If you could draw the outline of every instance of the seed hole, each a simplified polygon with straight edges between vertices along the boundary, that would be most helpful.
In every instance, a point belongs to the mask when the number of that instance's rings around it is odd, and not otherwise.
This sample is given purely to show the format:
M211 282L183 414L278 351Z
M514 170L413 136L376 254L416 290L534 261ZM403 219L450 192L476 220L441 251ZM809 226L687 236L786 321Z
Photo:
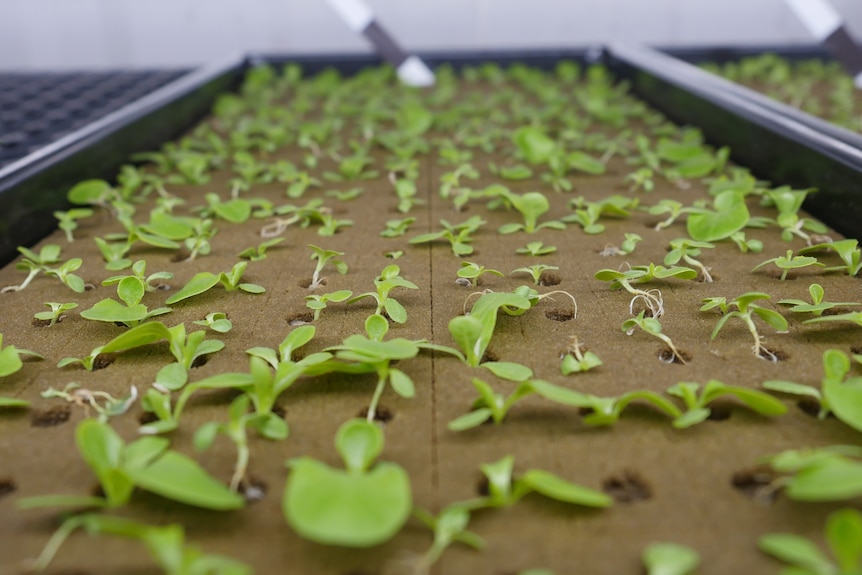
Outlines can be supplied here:
M9 477L0 477L0 497L13 493L17 488L17 486L13 479Z
M171 257L170 261L174 263L184 262L187 261L191 254L191 252L189 252L184 249L182 249L175 254Z
M705 281L705 277L701 271L699 271L697 276L694 280L701 283L710 283ZM711 272L710 271L710 276L712 280L712 282L715 282L719 280L719 276L718 275Z
M769 469L764 467L759 467L752 469L746 470L734 473L731 479L731 485L742 494L760 504L767 505L773 503L778 494L778 490L773 484L776 475Z
M554 309L552 310L547 310L545 313L546 318L556 321L561 322L565 322L574 319L574 310Z
M477 495L481 497L487 497L490 493L490 486L488 478L486 476L482 475L476 483L475 487Z
M731 417L732 411L729 406L721 405L713 405L709 407L710 413L707 417L708 420L713 421L725 421Z
M779 349L769 348L763 347L759 352L759 357L765 360L773 362L784 361L788 360L790 356L785 352Z
M625 504L648 500L652 497L652 490L648 483L636 472L629 470L625 470L621 475L613 476L606 479L602 483L602 490L613 498L616 502Z
M544 286L554 286L560 284L561 280L560 276L555 273L548 271L544 271L540 276L539 281L539 285Z
M282 419L286 418L286 411L284 407L280 405L276 405L274 406L273 406L271 411L276 415Z
M38 319L34 317L31 322L31 325L38 328L47 327L51 325L51 324L50 320L44 320Z
M71 413L69 406L65 405L58 405L44 410L33 410L31 413L31 426L36 427L52 427L60 425L69 420Z
M302 288L307 289L311 286L313 278L306 278L301 280L298 285ZM326 278L320 278L318 282L318 286L326 286L327 282Z
M385 425L394 419L394 413L388 408L382 405L378 405L375 414L374 420L379 422ZM368 406L357 413L357 417L366 418L368 414Z
M828 309L822 311L822 315L824 316L839 315L851 312L849 308L836 307ZM857 351L853 353L858 353Z
M486 350L484 354L480 363L491 362L495 362L499 360L498 356L494 352L490 350Z
M251 476L240 482L239 489L246 501L250 502L254 502L262 500L268 491L268 486L264 481L256 477Z
M679 356L675 355L669 348L661 348L657 355L658 359L664 363L681 365L691 361L691 355L682 350L678 350ZM680 359L681 356L682 362Z
M819 401L812 397L802 397L796 403L797 407L805 414L812 417L819 418L821 409L821 405ZM836 416L831 411L825 416L828 418L833 418Z
M209 354L204 354L206 355L201 355L195 358L191 365L192 368L198 368L206 365L209 359Z
M158 418L154 412L145 411L140 413L138 417L138 421L140 425L147 425L154 422L158 421Z
M854 346L849 350L854 354L862 354L862 346Z
M288 326L294 327L311 324L313 320L313 312L302 312L289 317L288 320Z
M93 371L104 369L111 365L115 361L116 357L114 354L99 354L95 359L93 365Z

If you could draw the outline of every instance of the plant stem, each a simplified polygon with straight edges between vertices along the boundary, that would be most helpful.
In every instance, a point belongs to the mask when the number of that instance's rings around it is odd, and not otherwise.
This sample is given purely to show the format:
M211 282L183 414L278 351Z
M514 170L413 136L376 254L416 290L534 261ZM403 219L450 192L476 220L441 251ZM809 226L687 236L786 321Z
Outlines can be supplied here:
M672 353L674 357L679 363L683 364L687 363L683 357L677 349L673 343L670 337L664 334L660 333L654 335L658 336L668 346Z
M40 572L45 570L51 562L59 549L72 532L83 524L81 517L73 517L64 521L58 529L53 534L46 544L38 558L33 562L30 570Z
M755 342L753 347L754 353L756 356L769 361L776 362L777 360L777 356L762 344L762 339L757 330L750 313L747 313L742 316L750 333L751 333L754 338Z
M230 489L236 493L238 490L239 486L246 474L250 454L248 444L245 437L244 429L243 427L242 440L236 442L237 450L237 459L234 472L230 484Z
M687 255L683 256L683 258L688 264L693 266L697 268L701 271L702 281L709 283L713 282L713 279L709 271L710 268L706 267L703 263Z
M374 421L376 414L376 410L381 396L386 384L388 377L388 365L382 365L377 367L378 375L378 380L367 414L367 421L370 423Z

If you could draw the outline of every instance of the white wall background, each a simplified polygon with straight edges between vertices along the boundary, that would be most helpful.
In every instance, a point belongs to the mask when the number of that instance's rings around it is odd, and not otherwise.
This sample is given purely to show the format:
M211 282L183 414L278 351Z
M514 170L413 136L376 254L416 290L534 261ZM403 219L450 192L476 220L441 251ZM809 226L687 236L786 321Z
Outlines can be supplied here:
M347 30L323 0L0 0L0 70L181 66L196 65L238 52L259 51L290 53L368 51L367 43ZM370 0L380 19L406 47L418 49L462 49L577 46L611 40L629 40L661 45L810 43L810 36L780 0ZM831 0L847 20L856 37L862 37L862 0Z

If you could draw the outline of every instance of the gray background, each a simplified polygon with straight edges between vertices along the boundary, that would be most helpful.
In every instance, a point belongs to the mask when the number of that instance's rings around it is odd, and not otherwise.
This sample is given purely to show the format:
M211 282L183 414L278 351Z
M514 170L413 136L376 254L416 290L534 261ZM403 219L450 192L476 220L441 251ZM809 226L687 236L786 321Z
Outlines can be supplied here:
M345 28L323 0L0 0L0 70L176 66L197 65L246 50L290 53L368 51L368 45ZM665 46L716 44L772 44L812 42L807 32L781 0L368 0L382 21L405 46L418 49L461 49L575 46L611 40L630 40ZM846 18L854 35L862 37L862 0L831 0Z

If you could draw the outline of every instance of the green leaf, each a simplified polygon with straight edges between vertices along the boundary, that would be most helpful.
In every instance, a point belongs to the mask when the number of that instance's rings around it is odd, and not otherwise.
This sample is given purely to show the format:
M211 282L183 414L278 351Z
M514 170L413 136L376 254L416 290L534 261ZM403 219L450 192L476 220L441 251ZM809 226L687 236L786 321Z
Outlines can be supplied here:
M287 423L280 417L272 412L262 417L251 420L253 427L264 437L271 440L282 440L287 438L289 434L289 429Z
M363 419L353 419L344 423L338 430L335 441L336 448L345 463L349 472L362 472L367 470L382 451L384 442L383 433L378 426Z
M786 489L787 496L798 501L839 501L857 497L862 495L862 464L842 458L830 457L802 469L788 481Z
M171 332L161 322L149 322L132 328L108 342L101 350L100 353L115 353L124 351L145 345L151 344L164 339L171 339Z
M555 385L542 380L531 380L530 384L534 392L546 399L554 402L573 407L591 407L593 403L591 396L560 386Z
M89 309L85 310L80 313L81 317L90 320L108 322L114 322L129 323L141 321L147 316L147 308L142 304L137 304L127 307L112 299L105 299L96 303Z
M449 330L453 338L467 357L467 363L472 366L478 366L487 344L482 342L483 331L484 327L481 321L472 315L470 316L457 316L451 320L448 325Z
M789 534L768 534L761 537L758 541L758 546L762 551L790 564L807 570L814 575L825 575L834 573L833 565L814 543L800 536Z
M419 137L430 129L434 120L433 114L421 104L414 102L409 102L400 106L396 114L396 122L401 131L406 135L413 137Z
M383 316L376 314L372 314L365 320L365 329L371 339L375 341L382 341L389 330L389 323Z
M4 377L12 374L18 371L24 366L18 354L18 350L13 346L8 346L0 350L0 377Z
M677 429L684 429L703 422L709 417L711 410L707 408L695 408L684 413L672 422L673 427Z
M447 428L452 431L462 431L476 427L484 423L490 418L492 417L492 409L486 408L480 408L459 417L451 421L447 424Z
M219 276L208 272L202 272L197 274L180 290L165 301L166 305L170 305L177 302L199 295L207 291L219 283Z
M188 372L182 364L175 362L162 367L157 373L155 377L155 382L163 386L172 391L180 390L187 383L188 377Z
M548 161L554 152L557 144L550 138L539 128L531 126L526 126L518 129L513 133L513 141L529 164L534 164L544 163Z
M688 234L692 239L707 242L712 242L726 238L743 228L746 224L750 216L742 193L731 190L727 190L718 194L714 201L715 211L707 211L690 214L686 222Z
M76 445L83 458L96 474L108 501L112 505L120 505L128 501L134 487L132 483L121 470L124 443L117 433L106 423L102 423L94 419L88 419L79 424L75 433Z
M19 499L16 503L17 509L33 509L63 507L81 508L106 507L109 505L107 500L100 497L72 495L46 495Z
M395 322L403 325L407 319L407 314L406 310L399 302L392 298L387 298L384 302L384 308L391 319Z
M559 501L592 507L608 507L612 505L613 499L605 493L574 484L546 471L533 469L528 471L518 479L518 482L525 484L542 495Z
M862 432L862 388L850 385L831 378L823 380L822 388L825 401L831 410L841 421L857 430Z
M512 362L486 362L481 364L481 367L486 368L499 378L517 382L522 382L527 380L533 376L532 370L524 365Z
M763 387L768 390L787 394L807 396L820 400L821 394L819 390L811 386L800 384L793 382L781 380L768 380L763 383Z
M133 276L128 276L119 281L117 289L118 297L130 307L140 303L145 293L145 286L143 281L137 277Z
M239 289L248 293L257 294L263 293L267 290L264 287L257 284L249 283L242 283L238 285Z
M700 557L696 552L687 547L674 543L661 542L651 544L644 549L642 556L643 562L647 569L647 575L691 575L700 562Z
M833 554L837 559L842 572L849 573L858 570L862 556L862 514L855 509L845 508L834 512L828 517L825 530L826 539Z
M390 383L393 389L400 397L411 398L415 396L415 387L413 381L408 375L401 371L393 368L389 371Z
M576 169L590 174L599 175L604 174L606 170L606 166L599 160L583 152L577 151L569 153L566 159L569 166Z
M28 401L14 398L4 397L0 397L0 408L19 408L28 407L31 403Z
M220 424L217 422L207 422L197 429L193 437L193 444L196 450L200 452L208 450L215 440L220 430Z

